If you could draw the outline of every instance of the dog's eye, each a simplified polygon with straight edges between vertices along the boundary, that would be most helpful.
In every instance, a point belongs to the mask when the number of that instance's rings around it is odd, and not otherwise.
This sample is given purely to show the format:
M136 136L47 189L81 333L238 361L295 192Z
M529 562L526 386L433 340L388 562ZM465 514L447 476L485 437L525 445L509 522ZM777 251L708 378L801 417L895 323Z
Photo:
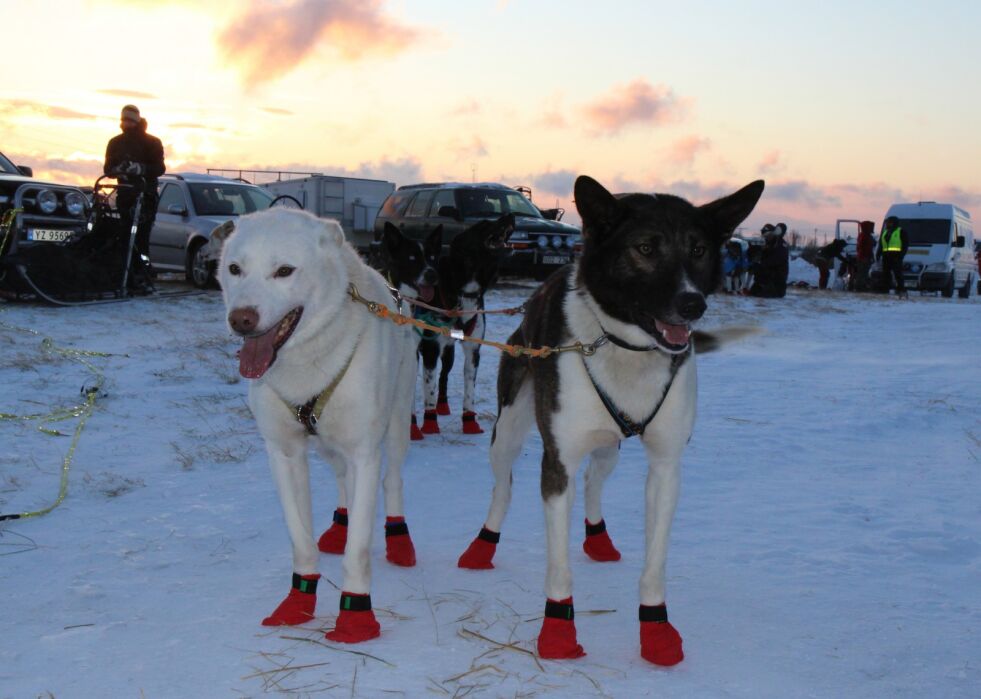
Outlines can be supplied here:
M650 256L653 252L653 246L649 243L643 243L639 245L638 244L637 248L640 253L645 256Z
M234 276L237 276L241 274L241 268L235 263L231 263L228 268L229 273Z
M691 251L691 256L694 258L700 258L704 255L706 251L706 247L703 245L694 245Z
M275 273L274 276L278 278L283 278L288 277L294 272L295 268L291 266L287 265L283 265L278 268Z

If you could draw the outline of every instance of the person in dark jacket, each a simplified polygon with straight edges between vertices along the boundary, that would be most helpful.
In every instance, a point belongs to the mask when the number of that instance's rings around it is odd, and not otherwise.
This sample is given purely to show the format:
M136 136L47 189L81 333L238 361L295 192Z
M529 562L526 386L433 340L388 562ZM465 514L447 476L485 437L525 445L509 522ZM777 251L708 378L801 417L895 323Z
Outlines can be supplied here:
M874 223L870 221L861 221L856 244L856 271L852 285L852 290L859 291L867 291L869 284L869 271L874 258L875 242L873 238Z
M783 239L783 234L786 230L785 224L780 223L775 226L767 223L761 230L765 242L759 262L754 265L754 282L750 292L751 296L770 298L781 298L785 296L789 269L789 250Z
M125 219L131 220L136 201L141 191L143 196L137 230L131 278L135 287L150 287L152 271L149 264L149 236L156 215L158 178L165 173L164 153L161 140L147 133L147 121L140 116L139 109L133 105L125 105L121 111L120 126L122 133L112 138L107 145L104 167L104 174L117 177L121 185L117 194L117 206Z
M882 260L882 285L881 290L887 295L894 279L898 297L908 297L904 282L903 269L903 261L909 247L907 234L899 225L898 219L894 216L890 216L885 220L883 230L879 240L879 246L877 252L877 258Z
M814 263L819 271L819 287L822 289L827 289L830 275L830 271L833 267L836 259L847 265L847 260L843 253L847 245L846 239L838 238L837 239L819 249L814 259Z

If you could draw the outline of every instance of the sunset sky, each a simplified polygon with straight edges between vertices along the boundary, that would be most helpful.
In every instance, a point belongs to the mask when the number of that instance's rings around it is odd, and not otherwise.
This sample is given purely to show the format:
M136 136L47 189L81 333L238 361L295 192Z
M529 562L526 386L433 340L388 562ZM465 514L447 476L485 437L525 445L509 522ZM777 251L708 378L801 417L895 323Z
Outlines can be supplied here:
M536 203L565 206L576 221L570 193L576 174L590 174L615 191L670 191L700 204L763 177L768 187L748 226L783 221L805 233L831 230L836 217L880 220L892 201L948 200L981 217L981 2L711 2L499 0L452 2L429 0L211 0L207 2L138 0L0 0L4 55L0 99L0 151L45 179L90 184L100 172L106 141L117 133L120 106L135 102L164 144L169 172L222 167L302 170L388 179L399 185L425 181L474 179L532 186Z

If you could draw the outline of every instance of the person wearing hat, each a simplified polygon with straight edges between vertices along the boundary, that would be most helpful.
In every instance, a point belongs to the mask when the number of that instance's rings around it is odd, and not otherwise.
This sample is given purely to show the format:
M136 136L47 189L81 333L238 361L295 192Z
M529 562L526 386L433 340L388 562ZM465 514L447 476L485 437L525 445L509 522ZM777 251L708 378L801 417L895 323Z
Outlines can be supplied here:
M881 289L887 295L894 279L898 297L907 297L903 273L903 261L909 246L907 233L900 228L898 219L894 216L890 216L885 220L882 232L880 236L877 257L882 262Z
M874 256L875 243L873 238L874 226L873 221L861 221L856 244L856 273L853 280L852 290L859 291L867 291L869 283L868 278L869 272Z
M164 153L161 140L147 133L147 121L141 117L138 107L126 104L121 111L120 126L122 133L112 138L107 145L103 174L116 177L122 185L117 193L117 206L124 216L131 217L138 195L142 192L143 198L136 236L131 281L136 288L152 289L151 279L152 273L149 262L149 234L156 216L158 178L165 173Z
M754 282L749 295L767 298L783 298L786 293L787 279L789 272L789 250L783 239L783 235L786 231L786 225L780 222L775 226L768 223L762 227L761 232L764 239L764 245L759 261L753 266Z

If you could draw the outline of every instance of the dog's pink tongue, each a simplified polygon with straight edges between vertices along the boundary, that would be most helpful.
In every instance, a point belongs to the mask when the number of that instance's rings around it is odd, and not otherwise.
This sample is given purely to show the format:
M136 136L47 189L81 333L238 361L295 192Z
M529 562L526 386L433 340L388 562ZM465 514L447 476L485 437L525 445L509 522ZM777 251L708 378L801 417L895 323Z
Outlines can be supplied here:
M657 328L668 342L673 345L684 345L688 343L690 334L690 328L686 325L674 325L663 323L656 321L655 324Z
M262 376L270 366L275 356L275 349L274 342L275 332L268 332L259 336L246 338L239 353L240 373L244 378L256 379Z
M434 287L427 285L419 285L418 289L419 293L420 300L427 303L431 301L434 295Z

